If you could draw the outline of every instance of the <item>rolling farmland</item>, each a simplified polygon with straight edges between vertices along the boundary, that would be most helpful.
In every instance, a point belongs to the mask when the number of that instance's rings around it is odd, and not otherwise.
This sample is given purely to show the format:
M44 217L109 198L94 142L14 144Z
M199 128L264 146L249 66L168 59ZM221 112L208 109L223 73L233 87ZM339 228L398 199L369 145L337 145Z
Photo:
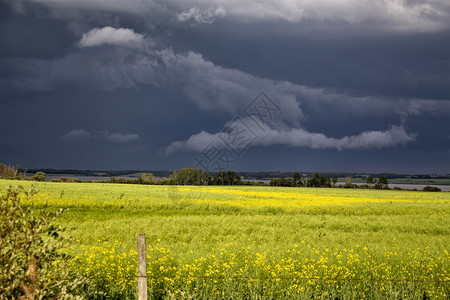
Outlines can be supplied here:
M59 221L77 241L69 251L81 263L73 263L73 267L92 279L114 298L135 298L137 279L136 234L145 233L147 237L147 247L149 294L151 298L198 298L305 299L318 298L367 299L420 299L425 298L446 299L450 296L450 221L450 194L404 191L262 187L181 186L129 185L80 183L56 183L42 182L35 185L40 192L26 203L37 207L68 208ZM10 185L30 186L32 182L0 180L1 190Z

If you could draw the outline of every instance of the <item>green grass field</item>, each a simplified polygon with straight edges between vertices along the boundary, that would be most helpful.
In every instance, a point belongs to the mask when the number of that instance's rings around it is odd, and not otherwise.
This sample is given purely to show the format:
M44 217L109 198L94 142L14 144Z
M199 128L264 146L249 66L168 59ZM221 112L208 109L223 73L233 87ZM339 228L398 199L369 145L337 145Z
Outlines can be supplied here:
M138 233L146 233L147 239L149 290L151 298L258 299L362 299L448 299L450 292L450 218L450 193L434 193L403 191L261 187L231 187L159 186L36 182L39 194L28 203L39 208L46 204L51 208L63 207L68 209L59 222L69 228L69 233L79 241L72 248L73 254L84 264L75 266L87 276L94 278L114 298L134 298L136 289L136 239ZM30 186L30 182L0 180L0 190L10 185Z

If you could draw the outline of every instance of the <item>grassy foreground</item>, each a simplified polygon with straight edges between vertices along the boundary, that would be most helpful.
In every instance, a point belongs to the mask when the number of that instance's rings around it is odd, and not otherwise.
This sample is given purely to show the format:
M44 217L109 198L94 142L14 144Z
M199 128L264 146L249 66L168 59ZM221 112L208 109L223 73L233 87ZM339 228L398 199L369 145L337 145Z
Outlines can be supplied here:
M30 201L32 205L69 208L60 221L79 242L71 251L83 264L74 266L95 280L114 298L134 298L137 284L136 242L137 234L145 233L147 237L149 291L151 298L260 299L309 299L313 298L332 299L429 299L448 299L450 292L450 218L450 193L435 193L399 191L262 187L218 187L118 185L108 184L52 183L36 183L39 194ZM30 186L31 182L0 180L0 189L10 185Z

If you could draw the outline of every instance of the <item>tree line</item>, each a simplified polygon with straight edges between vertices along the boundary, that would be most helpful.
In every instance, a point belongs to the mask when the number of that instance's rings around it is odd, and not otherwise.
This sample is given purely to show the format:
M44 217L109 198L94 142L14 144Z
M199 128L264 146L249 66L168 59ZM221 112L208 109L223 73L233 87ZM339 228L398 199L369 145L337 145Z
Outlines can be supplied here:
M0 163L0 179L8 179L25 180L40 181L44 181L46 180L44 172L37 172L31 177L27 177L26 172L26 170L23 172L18 171L20 170L19 166L6 165L2 163Z
M299 173L294 173L291 178L279 177L281 178L271 178L269 185L273 186L294 187L305 187L328 188L336 187L347 188L361 188L388 189L389 182L386 176L381 176L378 180L370 176L367 179L367 184L359 185L352 183L352 176L347 176L346 178L347 180L345 184L341 185L337 185L338 179L337 175L331 178L327 177L318 173L314 174L313 177L309 178L301 177Z
M244 184L241 176L233 171L218 171L212 175L208 172L199 169L189 168L182 168L182 169L174 171L168 178L164 177L160 179L156 179L152 173L142 173L137 179L112 177L104 182L109 183L119 183L142 184L174 185L240 185Z
M81 181L80 179L72 177L63 177L51 179L50 182L91 182L106 183L129 184L166 185L222 185L226 186L241 185L260 185L286 187L304 187L327 188L333 188L337 187L342 188L379 189L389 189L389 181L387 176L381 176L377 179L371 176L367 177L366 184L356 184L352 183L352 175L347 175L345 184L338 184L338 176L329 177L316 173L311 177L306 177L297 172L292 173L292 177L285 177L271 178L269 183L251 181L242 179L241 175L233 171L219 171L212 174L201 169L187 168L183 168L175 171L167 177L163 177L158 179L151 173L143 173L136 178L111 177L105 180L89 180ZM36 172L32 177L27 177L26 170L20 173L20 168L0 163L0 178L7 179L11 179L41 181L46 181L46 174L43 172ZM427 186L423 191L440 191L440 188Z

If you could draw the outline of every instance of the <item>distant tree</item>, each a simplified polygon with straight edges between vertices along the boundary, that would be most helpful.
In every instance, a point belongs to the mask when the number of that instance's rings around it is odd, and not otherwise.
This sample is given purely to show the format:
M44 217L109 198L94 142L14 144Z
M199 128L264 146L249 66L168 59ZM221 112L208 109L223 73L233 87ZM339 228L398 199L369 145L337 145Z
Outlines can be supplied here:
M331 179L324 176L318 173L316 173L308 182L308 186L311 187L331 187Z
M297 172L293 174L293 184L295 187L302 186L303 186L302 181L301 175Z
M14 179L19 178L19 176L18 169L13 166L9 165L7 166L1 163L0 164L0 178L9 179Z
M271 178L269 185L274 186L281 186L283 187L292 186L292 180L287 180L287 179L283 177L278 177L280 178Z
M37 172L31 179L35 181L45 181L46 179L45 173L43 172Z
M169 184L169 180L165 177L162 177L161 179L157 181L157 184L160 185L164 185Z
M352 175L348 175L346 178L347 180L346 184L349 185L353 184L352 183Z
M238 185L242 184L242 179L240 175L233 171L219 171L214 174L212 181L212 184L217 185Z
M338 182L338 177L337 176L333 176L332 180L333 188L335 187L337 182Z
M301 179L302 186L305 187L307 186L308 180L307 178L303 177Z
M182 168L182 169L174 171L172 175L169 178L169 183L176 185L207 185L211 183L211 175L207 172L202 171L201 169L187 168Z
M347 180L345 186L344 184L344 188L356 188L357 186L357 185L352 183L352 175L348 175L346 178Z
M142 173L138 178L138 183L141 184L154 184L155 182L154 175L151 173Z
M275 178L270 178L270 180L269 185L272 186L277 186L277 182Z
M383 176L379 176L381 177L379 178L377 183L375 184L375 188L380 189L387 189L388 187L389 182L387 177Z
M375 181L373 177L372 176L368 176L367 180L367 184L371 185L376 183L375 182Z
M201 185L210 185L212 181L212 177L210 173L205 171L199 170L200 171L198 177L199 175L199 179L198 184Z

